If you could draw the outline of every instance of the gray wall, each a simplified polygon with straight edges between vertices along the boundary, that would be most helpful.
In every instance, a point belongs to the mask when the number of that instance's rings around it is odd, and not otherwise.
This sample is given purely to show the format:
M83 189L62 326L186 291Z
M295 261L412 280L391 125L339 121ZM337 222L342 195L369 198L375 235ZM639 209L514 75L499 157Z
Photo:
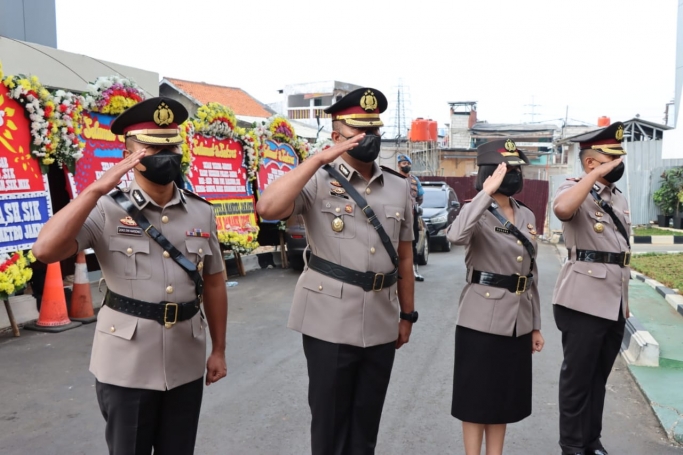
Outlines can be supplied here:
M57 44L55 0L1 0L0 5L0 35L10 38L56 48Z

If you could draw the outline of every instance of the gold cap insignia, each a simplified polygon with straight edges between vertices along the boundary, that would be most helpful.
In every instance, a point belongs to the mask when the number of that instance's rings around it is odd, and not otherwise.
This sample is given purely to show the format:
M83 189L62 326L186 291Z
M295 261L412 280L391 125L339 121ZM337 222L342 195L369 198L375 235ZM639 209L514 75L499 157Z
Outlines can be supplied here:
M510 139L508 139L505 143L504 147L507 151L511 152L516 151L516 144Z
M378 107L378 103L376 98L374 94L371 90L367 90L364 94L360 101L360 105L364 110L369 111L373 111Z
M167 103L162 102L157 108L153 116L154 121L157 125L161 126L165 126L169 125L173 122L174 118L173 112L171 110L166 104Z
M615 139L619 141L622 141L624 136L623 126L619 126L615 134Z

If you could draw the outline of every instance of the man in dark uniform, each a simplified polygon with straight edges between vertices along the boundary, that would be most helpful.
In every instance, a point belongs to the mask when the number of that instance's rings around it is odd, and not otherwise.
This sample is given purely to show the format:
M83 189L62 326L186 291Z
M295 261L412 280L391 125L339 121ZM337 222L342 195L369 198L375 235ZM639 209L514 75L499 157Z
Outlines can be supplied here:
M423 202L424 190L419 180L415 175L411 174L412 165L412 161L406 154L398 154L398 171L409 180L411 189L411 197L413 204L413 230L414 234L413 247L413 264L415 280L420 282L424 281L424 277L419 274L417 260L417 244L419 240L419 217L421 213L420 206Z
M624 169L623 157L626 153L621 145L623 138L623 123L617 122L608 127L576 137L574 140L580 144L580 158L585 174L579 179L570 179L559 188L553 203L554 212L563 223L563 233L569 256L558 277L553 299L556 324L562 335L564 358L560 374L559 393L560 423L560 445L564 454L607 455L600 440L606 383L621 345L628 311L628 285L630 277L630 214L627 200L615 184L622 176Z
M167 98L151 98L128 109L113 121L111 132L125 136L125 157L89 186L74 200L52 217L41 231L33 250L36 257L46 263L59 261L87 248L94 249L108 288L96 326L90 368L96 379L97 398L106 423L105 435L110 455L148 455L154 453L188 455L193 453L203 391L202 375L206 369L206 386L226 376L225 351L227 297L223 274L223 260L217 239L213 207L197 195L177 188L173 181L180 173L182 137L178 126L188 118L187 110L178 102ZM134 180L129 188L113 190L123 175L134 168ZM206 361L206 323L212 338L212 353ZM206 315L206 322L200 309L202 301Z
M374 453L382 410L396 350L408 341L413 323L418 320L413 301L414 283L412 271L412 205L409 182L395 171L380 168L375 162L380 150L379 128L382 124L379 114L387 108L386 98L377 89L364 88L350 93L325 111L332 115L334 146L312 156L295 169L276 180L263 193L257 205L258 212L264 219L282 219L302 214L312 255L297 284L288 325L292 329L302 333L309 378L309 403L312 415L311 430L312 453L316 455L369 455Z

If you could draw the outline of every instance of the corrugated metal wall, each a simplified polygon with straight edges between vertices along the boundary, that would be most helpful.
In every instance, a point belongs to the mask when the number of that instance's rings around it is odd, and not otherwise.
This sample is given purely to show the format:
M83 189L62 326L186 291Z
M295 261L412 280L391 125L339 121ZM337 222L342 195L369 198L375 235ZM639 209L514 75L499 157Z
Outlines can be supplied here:
M548 181L540 180L524 179L524 188L522 192L513 197L522 202L531 209L535 216L537 221L536 229L541 236L543 233L549 196L548 187ZM476 196L477 192L474 186L476 177L445 177L421 176L420 179L426 181L444 181L454 189L461 203Z
M632 225L647 225L651 221L656 219L659 212L652 199L653 194L661 185L661 175L666 169L677 166L683 166L683 159L669 160L662 160L662 140L652 141L625 142L624 146L627 152L626 164L627 170L626 181L617 184L628 198L631 212Z

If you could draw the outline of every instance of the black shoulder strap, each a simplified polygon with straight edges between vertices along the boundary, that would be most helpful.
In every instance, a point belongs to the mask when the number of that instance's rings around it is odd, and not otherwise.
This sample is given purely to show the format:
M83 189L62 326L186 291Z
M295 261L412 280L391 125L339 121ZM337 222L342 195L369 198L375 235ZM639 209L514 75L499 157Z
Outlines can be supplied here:
M493 204L487 208L501 223L506 228L519 240L520 240L525 248L529 254L531 259L530 265L530 269L529 274L531 274L534 268L536 251L533 245L525 235L519 231L519 229L502 215Z
M595 188L591 188L591 194L597 204L608 214L615 224L617 228L620 233L625 239L630 249L630 237L626 230L625 226L623 224L613 211L612 206L601 198Z
M154 227L138 209L124 194L121 190L118 189L109 195L136 221L136 222L144 231L151 238L165 250L169 252L171 258L188 274L195 284L196 294L199 299L202 299L203 287L203 279L196 266L177 249Z
M355 189L346 178L341 175L335 168L328 164L322 167L326 171L337 181L338 181L359 207L362 207L362 210L378 234L386 250L389 255L394 266L398 268L399 260L398 254L393 245L390 238L384 229L381 223L375 214L372 208L368 205L366 201Z

